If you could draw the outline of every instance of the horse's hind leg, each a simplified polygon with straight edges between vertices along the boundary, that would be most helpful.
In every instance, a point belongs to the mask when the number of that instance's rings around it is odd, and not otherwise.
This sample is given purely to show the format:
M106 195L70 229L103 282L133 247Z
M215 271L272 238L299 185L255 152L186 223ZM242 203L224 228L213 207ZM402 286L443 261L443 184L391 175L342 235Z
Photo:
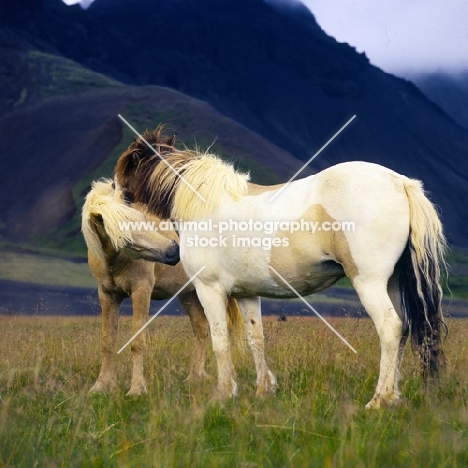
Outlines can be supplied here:
M118 312L121 300L105 292L99 286L98 293L102 311L102 321L101 325L102 329L101 351L102 355L101 367L98 379L90 390L90 393L105 393L114 390L116 386L114 366L115 346L117 337L118 321Z
M353 284L365 309L374 322L380 340L381 348L380 371L378 383L373 397L365 408L379 408L386 405L391 405L400 399L400 395L397 386L399 361L401 356L402 328L402 321L395 309L387 290L387 280L379 279L379 282L371 281L363 281L358 277L353 280Z
M395 374L395 382L394 386L396 395L401 396L399 389L400 371L409 331L408 329L404 330L404 312L402 306L399 286L398 273L394 273L390 279L388 283L388 293L394 307L398 315L402 322L402 337L400 341L398 357L397 364L397 370Z
M253 356L256 368L257 376L257 395L270 394L275 393L277 388L277 382L275 377L268 367L265 359L263 327L262 322L260 297L249 298L238 298L238 303L243 315L247 336L248 344Z
M189 380L208 377L205 368L208 340L210 329L208 321L195 291L192 291L188 293L183 293L179 296L179 300L183 308L188 315L190 319L191 324L195 339L194 348L190 372L187 378Z
M138 396L147 393L146 381L144 375L144 357L147 352L147 347L146 336L147 330L144 330L137 335L131 343L132 358L133 362L131 385L127 395L130 396ZM132 337L146 324L148 319L151 296L151 288L145 286L139 288L135 288L132 292L132 305L133 309L132 330Z

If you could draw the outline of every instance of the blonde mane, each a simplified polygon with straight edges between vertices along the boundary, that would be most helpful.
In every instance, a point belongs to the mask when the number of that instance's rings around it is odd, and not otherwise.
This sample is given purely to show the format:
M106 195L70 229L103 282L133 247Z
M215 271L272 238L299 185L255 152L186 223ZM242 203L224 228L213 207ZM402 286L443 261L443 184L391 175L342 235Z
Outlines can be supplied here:
M82 232L88 248L100 259L105 258L100 239L94 227L94 223L93 216L97 215L102 217L104 228L113 246L116 250L120 250L132 241L131 231L122 230L119 225L119 222L132 221L139 221L144 219L144 215L126 204L121 191L113 187L113 181L109 179L102 179L93 182L91 191L87 194L82 211Z
M225 162L215 155L209 154L187 149L183 151L177 151L165 157L166 162L160 161L150 176L149 185L153 191L149 204L150 210L152 204L159 205L164 201L171 206L170 218L178 220L192 220L196 218L203 218L218 210L225 194L236 201L248 194L249 175L236 172L232 164Z

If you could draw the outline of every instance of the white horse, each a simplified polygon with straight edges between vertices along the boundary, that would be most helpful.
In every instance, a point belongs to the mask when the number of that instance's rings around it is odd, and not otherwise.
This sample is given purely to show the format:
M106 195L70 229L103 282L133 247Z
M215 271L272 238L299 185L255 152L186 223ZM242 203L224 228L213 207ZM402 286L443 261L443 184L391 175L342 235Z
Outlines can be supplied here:
M258 393L275 391L277 384L265 361L259 296L278 298L295 297L292 288L304 296L328 288L344 275L350 279L363 305L375 324L381 345L380 374L375 394L366 407L375 408L396 402L401 397L398 385L400 361L409 332L420 354L425 380L434 379L444 360L441 344L443 317L441 308L440 267L444 262L446 243L437 213L423 192L422 184L376 164L361 162L343 163L286 186L260 186L250 183L247 175L237 173L232 167L215 156L191 151L183 151L165 156L166 164L149 150L119 159L116 169L116 178L122 187L155 214L178 222L183 267L190 277L198 273L193 281L209 322L218 371L218 395L223 398L235 395L237 390L227 337L226 302L232 295L237 298L244 316L249 342L256 364ZM347 231L335 229L350 222L354 224L354 230Z
M88 247L88 259L89 267L98 284L99 298L102 310L102 361L99 376L89 392L93 393L110 392L116 387L114 365L118 323L118 310L124 298L131 297L133 309L132 336L147 322L151 299L162 300L171 298L188 280L181 264L175 265L179 259L178 237L174 230L122 230L122 222L151 223L156 227L160 226L161 219L146 214L136 205L129 206L125 201L122 192L115 188L112 180L102 179L93 183L91 189L86 198L82 213L82 231ZM206 377L205 366L209 326L193 285L189 284L179 295L179 300L184 310L189 316L195 338L195 343L189 379ZM143 370L143 361L147 348L145 331L136 336L131 345L133 363L131 384L128 395L140 395L147 392L146 382ZM228 314L235 327L240 320L237 305L233 299L228 308ZM239 334L233 337L239 340Z

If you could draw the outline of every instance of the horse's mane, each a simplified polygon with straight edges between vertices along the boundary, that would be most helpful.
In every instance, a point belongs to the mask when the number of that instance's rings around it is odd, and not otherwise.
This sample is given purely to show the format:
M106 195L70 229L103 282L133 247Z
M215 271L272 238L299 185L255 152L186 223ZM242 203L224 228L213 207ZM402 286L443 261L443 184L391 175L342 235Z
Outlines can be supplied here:
M141 136L135 139L119 158L115 170L116 175L119 175L119 182L122 187L126 187L129 181L128 176L136 171L141 161L146 161L150 159L158 157L154 150L162 155L175 151L175 136L167 136L164 132L166 127L160 123L153 131L146 130ZM148 144L155 149L151 149Z
M99 236L93 226L95 216L101 216L105 230L113 246L116 250L120 250L132 241L131 231L122 230L119 225L119 221L140 221L144 219L144 215L126 204L122 193L119 189L115 187L112 180L108 179L101 179L92 183L91 191L87 194L82 211L82 231L87 247L91 250L102 260L104 259L104 254Z
M139 183L135 192L135 201L139 201L145 204L151 212L163 218L171 218L177 220L191 220L198 217L205 217L218 209L222 197L225 193L235 199L239 199L247 194L249 175L237 173L232 165L223 161L217 156L187 149L182 151L177 151L165 156L163 161L159 158L151 158L146 164L142 163L137 175Z
M223 195L227 194L235 200L247 195L249 175L236 172L232 164L223 161L217 156L200 151L187 149L179 150L174 147L165 147L166 152L159 157L139 138L133 151L129 148L120 158L117 164L115 173L120 185L131 191L135 201L145 204L149 211L164 219L189 220L199 217L205 217L218 209ZM154 135L149 134L143 138L153 145ZM148 149L143 151L143 145ZM161 139L161 134L157 135Z
M172 219L192 220L196 218L203 218L218 210L223 197L227 195L236 201L248 194L249 175L236 172L233 165L222 160L214 154L200 154L195 151L196 157L187 161L182 167L182 173L184 180L177 178L177 184L173 192L173 206L171 215ZM158 187L157 174L155 170L152 182Z

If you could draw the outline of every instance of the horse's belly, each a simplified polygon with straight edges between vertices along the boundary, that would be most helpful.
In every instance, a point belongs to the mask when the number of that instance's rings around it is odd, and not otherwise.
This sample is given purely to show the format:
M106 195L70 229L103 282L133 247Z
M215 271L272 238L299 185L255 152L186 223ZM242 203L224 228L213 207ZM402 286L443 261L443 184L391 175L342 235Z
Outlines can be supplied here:
M269 267L267 276L251 274L246 270L244 275L236 279L232 292L234 295L259 296L274 298L292 298L297 296L296 292L302 295L307 295L315 293L325 289L331 286L338 280L344 276L344 272L342 266L333 261L327 261L319 263L298 265L297 262L292 269L290 266L284 268L279 268Z
M302 295L312 294L328 288L345 275L342 266L333 261L328 261L318 264L310 265L306 268L295 268L291 270L284 270L280 272L273 271L272 277L275 281L278 288L286 288L290 292L292 288ZM297 294L293 293L294 297Z

